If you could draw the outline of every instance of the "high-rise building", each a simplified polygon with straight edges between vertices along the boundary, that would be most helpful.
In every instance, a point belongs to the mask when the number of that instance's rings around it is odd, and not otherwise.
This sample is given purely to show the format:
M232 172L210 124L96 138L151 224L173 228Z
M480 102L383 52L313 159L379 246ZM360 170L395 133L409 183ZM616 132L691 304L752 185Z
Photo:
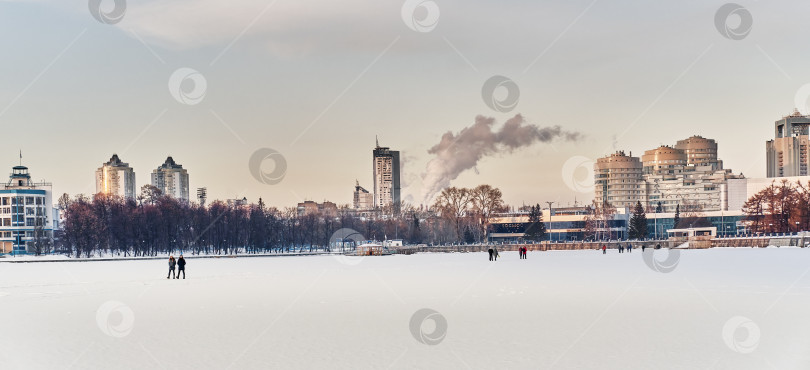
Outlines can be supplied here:
M356 180L355 190L353 194L353 209L363 211L373 209L374 205L373 194L358 184L360 182Z
M677 142L674 148L683 150L687 158L687 164L697 166L710 165L714 171L723 169L723 161L718 159L717 151L718 146L715 140L701 137L701 136L696 135L686 139L677 141Z
M681 173L688 162L686 153L682 150L673 148L668 146L661 146L658 148L646 151L642 157L643 171L643 175L676 175Z
M130 199L135 199L136 195L135 171L128 164L121 161L117 154L113 154L109 161L105 163L101 167L96 170L96 193L101 193L120 196Z
M398 211L400 199L400 160L399 151L393 151L386 147L380 147L378 141L376 147L373 151L373 177L374 189L373 196L375 209L390 206L394 206L394 211Z
M642 164L639 158L626 155L622 150L611 155L598 159L594 166L595 192L595 201L600 204L609 204L615 207L634 207L638 201L645 203L646 199L645 194L644 180L642 174Z
M810 116L803 116L797 109L794 113L775 122L775 138L766 142L767 177L781 177L804 176L810 175L808 168L810 161L808 157L808 148L810 144Z
M626 156L621 152L599 159L595 166L595 201L608 203L616 207L632 207L638 201L650 211L673 212L678 208L682 211L720 211L728 209L727 180L742 178L742 175L733 175L730 170L722 168L722 161L717 158L717 145L715 140L694 136L687 139L678 141L677 147L663 146L645 152L640 161L637 157Z
M189 201L189 179L187 170L175 162L171 156L168 156L164 163L152 172L151 177L151 181L152 185L160 189L163 194L170 196L179 200Z
M36 238L44 238L51 239L53 230L58 227L59 215L57 209L53 207L52 194L52 183L38 183L32 182L26 166L14 166L8 182L0 187L0 253L33 253L32 244Z

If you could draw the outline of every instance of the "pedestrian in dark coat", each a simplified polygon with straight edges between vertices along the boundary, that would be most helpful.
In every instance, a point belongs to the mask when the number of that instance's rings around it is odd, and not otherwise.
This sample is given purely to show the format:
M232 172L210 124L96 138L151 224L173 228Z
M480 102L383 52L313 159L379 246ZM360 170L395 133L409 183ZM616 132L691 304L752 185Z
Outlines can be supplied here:
M167 275L167 279L171 278L169 276L175 277L175 268L176 262L173 256L170 256L169 263L169 274Z
M646 245L642 245L642 252L644 252L646 247L644 246Z
M488 250L489 257L489 261L493 261L494 255L494 251L492 247L491 246Z
M632 244L628 244L627 249L628 253L632 253Z
M497 259L499 256L499 254L497 248L494 248L494 260L497 261Z
M177 276L176 279L179 279L180 272L184 273L183 274L183 279L185 279L185 268L186 262L181 254L177 262L178 268Z

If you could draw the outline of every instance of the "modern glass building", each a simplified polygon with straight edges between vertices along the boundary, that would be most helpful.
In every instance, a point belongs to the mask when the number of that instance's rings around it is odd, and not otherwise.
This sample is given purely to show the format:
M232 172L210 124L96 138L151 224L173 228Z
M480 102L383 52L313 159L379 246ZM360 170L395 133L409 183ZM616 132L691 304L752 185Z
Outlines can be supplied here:
M621 208L607 221L595 222L596 226L590 236L586 236L587 214L588 207L577 207L578 212L571 208L551 211L543 209L543 219L547 232L544 240L557 241L581 241L586 239L609 240L626 240L628 236L628 227L632 214L628 208ZM745 233L744 214L740 211L712 211L697 213L681 212L679 228L716 227L718 236L722 237ZM494 241L509 242L515 242L524 240L523 236L530 224L528 220L528 213L523 212L498 215L491 220L489 238ZM647 239L664 239L668 237L667 230L675 229L675 213L647 213Z

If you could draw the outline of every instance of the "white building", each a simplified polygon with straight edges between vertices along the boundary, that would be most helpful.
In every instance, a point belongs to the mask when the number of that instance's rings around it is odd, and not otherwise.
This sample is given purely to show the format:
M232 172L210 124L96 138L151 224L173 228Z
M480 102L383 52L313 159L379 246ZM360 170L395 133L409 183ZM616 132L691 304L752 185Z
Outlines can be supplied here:
M187 171L180 165L176 163L170 155L164 163L152 172L151 177L151 181L152 185L160 189L163 194L170 196L179 200L189 201L189 179Z
M96 193L115 195L130 199L135 199L136 195L136 191L135 174L133 169L128 164L121 161L117 154L113 154L109 161L105 163L101 167L96 170Z
M41 232L41 236L52 240L53 230L58 228L58 211L53 207L52 190L52 183L35 183L31 181L27 166L15 166L8 182L0 187L0 253L32 253L30 242L35 239L37 231Z

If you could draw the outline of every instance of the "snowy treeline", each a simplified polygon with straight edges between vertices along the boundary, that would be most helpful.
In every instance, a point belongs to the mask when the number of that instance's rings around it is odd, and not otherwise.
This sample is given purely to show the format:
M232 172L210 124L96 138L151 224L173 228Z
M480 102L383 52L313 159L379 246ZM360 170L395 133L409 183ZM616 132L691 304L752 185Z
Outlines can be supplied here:
M97 193L91 198L82 194L73 198L64 195L58 200L64 219L62 232L56 234L55 252L76 256L107 254L127 256L146 256L183 251L190 253L223 254L308 251L328 249L330 238L334 232L342 228L351 228L360 233L366 240L403 239L406 244L428 243L439 244L457 242L457 219L442 217L440 213L404 205L399 217L360 217L346 207L340 207L336 214L307 213L301 215L296 208L280 209L266 206L260 198L257 204L233 206L219 200L204 206L182 202L166 196L140 196L137 201ZM478 221L470 218L463 221L467 241L480 241L483 237Z

